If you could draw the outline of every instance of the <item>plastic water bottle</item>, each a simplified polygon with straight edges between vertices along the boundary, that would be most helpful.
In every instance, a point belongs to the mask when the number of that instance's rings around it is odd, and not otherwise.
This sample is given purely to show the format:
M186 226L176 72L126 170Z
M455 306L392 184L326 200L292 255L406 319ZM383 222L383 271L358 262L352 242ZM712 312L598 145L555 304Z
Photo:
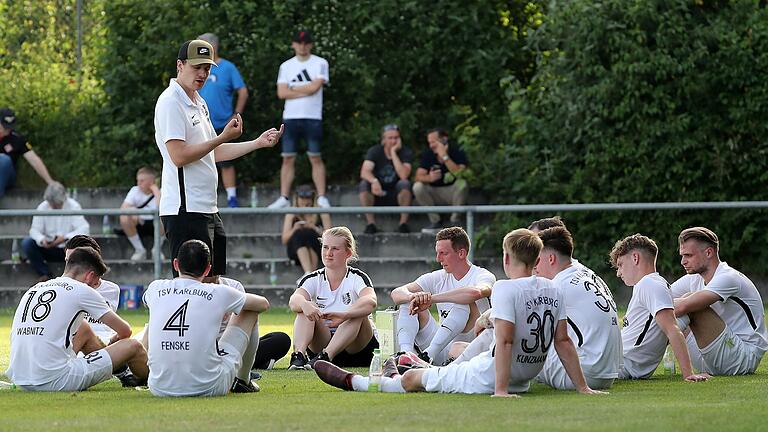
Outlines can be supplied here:
M112 233L112 229L110 219L108 215L104 215L103 217L102 224L102 233L105 234L110 234Z
M256 186L252 186L251 188L250 199L250 207L254 208L258 207L259 198L258 196L258 192Z
M270 265L270 271L269 280L271 285L275 286L277 283L276 262L271 260Z
M669 344L666 349L663 357L663 361L664 373L667 376L671 376L676 374L676 368L674 352Z
M73 200L78 201L78 189L75 187L74 187L70 189L70 193L69 195Z
M382 363L380 349L374 349L369 371L369 379L368 392L380 392L381 390L382 367Z
M11 260L13 264L19 264L21 261L20 253L19 249L18 240L14 239L12 243L11 256Z
M16 385L13 383L8 382L4 381L0 381L0 390L12 390L16 389Z

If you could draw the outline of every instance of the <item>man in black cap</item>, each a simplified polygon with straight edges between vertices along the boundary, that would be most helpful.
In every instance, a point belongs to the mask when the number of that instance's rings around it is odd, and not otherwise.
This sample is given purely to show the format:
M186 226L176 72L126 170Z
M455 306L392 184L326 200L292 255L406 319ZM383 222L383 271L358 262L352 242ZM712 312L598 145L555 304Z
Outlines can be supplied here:
M196 239L203 241L210 249L212 261L211 277L225 274L226 264L226 237L217 206L217 192L218 176L215 162L235 159L257 149L275 146L284 128L267 130L254 140L236 143L230 143L242 134L242 118L238 113L227 122L221 134L217 135L211 122L208 107L198 92L206 82L215 59L214 50L210 43L202 40L190 40L181 45L177 59L177 77L171 79L168 87L157 100L154 119L156 143L163 158L162 185L159 212L171 249L171 259L175 258L181 245L187 240Z
M321 157L323 86L329 82L329 66L326 60L310 53L313 47L313 35L307 30L301 30L294 35L292 45L295 56L280 65L277 83L277 96L285 101L283 116L285 127L285 135L282 140L281 195L269 208L281 208L290 206L290 191L295 175L295 161L299 143L304 140L307 146L307 153L312 169L312 178L318 195L316 204L320 207L331 207L330 203L326 196L326 175L325 166Z
M1 108L0 114L0 198L4 195L5 191L15 185L17 174L17 160L21 154L44 181L49 185L55 181L50 175L46 166L42 160L32 149L32 147L22 135L15 131L16 115L10 108Z

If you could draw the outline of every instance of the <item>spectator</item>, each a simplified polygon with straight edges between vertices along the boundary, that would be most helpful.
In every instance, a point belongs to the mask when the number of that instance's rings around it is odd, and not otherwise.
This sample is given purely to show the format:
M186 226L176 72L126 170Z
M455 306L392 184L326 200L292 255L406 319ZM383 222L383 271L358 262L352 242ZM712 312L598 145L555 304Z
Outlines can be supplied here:
M423 151L421 158L420 165L416 172L414 190L416 201L423 206L446 205L460 206L465 204L468 196L468 186L466 181L456 176L467 168L468 160L463 150L457 146L449 144L447 132L439 127L428 131L427 140L430 148ZM429 218L431 225L425 232L431 233L443 227L440 216L435 213L430 213ZM450 219L451 225L460 225L460 213L453 213Z
M214 33L204 33L197 38L208 42L214 47L214 60L218 67L211 69L210 74L204 86L199 92L208 106L212 123L217 135L222 133L227 123L237 114L243 114L249 94L248 90L236 66L231 62L220 57L219 40ZM236 174L234 160L216 162L217 167L221 170L221 178L227 194L227 202L229 207L238 207L239 205L236 194ZM233 93L237 93L237 98L233 112Z
M282 234L282 241L287 247L287 254L290 259L301 266L305 275L319 268L319 260L321 249L319 238L323 231L323 227L332 227L330 214L314 214L285 214ZM315 207L315 192L310 185L302 185L297 188L293 201L293 207Z
M294 35L292 45L295 56L281 64L277 81L277 97L285 100L283 115L285 127L285 134L282 141L281 196L268 208L285 208L291 203L288 198L295 174L295 161L299 143L302 139L306 141L308 155L312 168L312 176L318 195L317 202L320 207L330 207L330 203L326 196L326 177L325 166L321 157L323 86L329 82L329 66L325 59L311 54L313 39L310 31L299 31Z
M55 216L34 216L32 222L28 237L22 241L22 248L26 256L39 276L36 282L44 282L54 277L48 266L47 262L65 262L65 242L77 234L89 234L89 224L82 215L60 215ZM38 206L36 210L44 211L56 209L69 210L80 210L81 206L77 201L68 197L64 186L57 182L53 182L46 189L44 195L44 201Z
M121 206L122 209L136 208L137 209L148 209L157 210L160 197L160 191L156 183L157 172L153 169L148 167L142 167L137 171L136 178L137 185L132 187L126 196ZM131 257L131 261L138 261L146 258L146 250L143 244L140 236L154 236L154 230L153 215L120 215L120 224L123 232L135 250Z
M362 206L410 206L412 201L410 177L411 171L412 152L409 148L403 147L399 127L395 124L389 124L382 127L381 138L381 145L376 145L368 149L360 173L361 180L358 187L360 201ZM373 214L366 214L367 225L364 232L368 234L374 234L378 231ZM401 213L399 225L397 231L401 233L409 233L411 228L407 225L409 213Z
M26 139L15 130L16 115L10 108L2 108L0 111L0 145L3 149L0 152L0 198L2 198L6 190L10 189L15 185L17 174L17 161L20 155L22 155L42 179L49 185L54 182L41 158L36 154Z

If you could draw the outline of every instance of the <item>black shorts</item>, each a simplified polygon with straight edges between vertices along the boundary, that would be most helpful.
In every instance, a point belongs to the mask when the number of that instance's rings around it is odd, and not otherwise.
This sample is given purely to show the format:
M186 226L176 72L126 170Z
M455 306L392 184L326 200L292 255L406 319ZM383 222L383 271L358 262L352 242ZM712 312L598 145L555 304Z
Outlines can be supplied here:
M141 237L154 237L154 224L152 219L149 220L140 220L140 222L144 222L136 225L137 234ZM113 227L113 233L119 236L127 236L121 227Z
M321 246L319 238L321 236L314 229L308 228L301 228L296 230L290 238L287 244L287 254L290 260L299 265L299 261L296 251L302 247L307 247L315 252L319 258L321 255Z
M171 262L177 255L180 247L185 241L193 239L200 240L207 244L211 251L211 261L212 268L209 276L224 275L226 270L226 236L220 214L182 213L178 215L161 216L161 220L165 229L165 234L170 246L171 254ZM173 269L173 276L177 277L178 273Z
M332 361L333 364L343 367L369 367L373 356L373 350L379 348L379 344L375 336L372 336L368 344L360 351L353 354L343 351L336 356ZM307 348L307 353L311 359L313 357L317 354L308 349Z

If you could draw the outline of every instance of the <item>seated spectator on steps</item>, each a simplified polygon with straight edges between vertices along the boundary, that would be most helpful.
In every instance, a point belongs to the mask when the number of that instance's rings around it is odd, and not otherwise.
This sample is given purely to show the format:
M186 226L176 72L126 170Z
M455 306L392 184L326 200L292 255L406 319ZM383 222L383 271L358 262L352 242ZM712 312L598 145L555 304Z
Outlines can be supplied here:
M132 208L141 209L150 209L157 210L160 197L160 190L157 185L156 180L157 173L154 169L147 167L142 167L137 171L136 178L136 186L132 187L126 196L121 206L122 209L128 209ZM134 248L134 252L131 257L131 261L138 261L146 258L146 250L142 243L141 236L154 236L154 230L153 215L120 215L120 223L122 230L129 241Z
M422 154L420 164L415 176L414 193L417 203L422 206L448 205L459 206L466 204L469 189L466 180L456 177L468 167L468 157L461 148L454 144L449 143L447 131L438 127L427 132L428 147ZM431 225L425 232L435 232L443 227L439 213L430 213L429 218ZM452 213L449 224L457 227L460 223L460 213Z
M29 236L22 241L22 249L27 258L39 276L37 282L45 281L53 278L53 274L48 266L47 262L65 262L65 245L68 240L76 235L89 233L89 225L83 215L57 215L55 216L33 216L31 227L29 231ZM53 182L45 190L43 202L37 206L37 210L80 210L81 206L78 202L67 196L66 190L61 183Z
M359 197L362 206L410 206L412 201L411 184L409 178L411 174L412 151L402 145L399 127L394 124L388 124L382 128L380 145L376 145L368 149L360 173L361 180L358 187ZM397 231L401 233L410 233L408 223L409 213L401 213L399 225ZM367 225L364 232L368 234L375 234L378 230L375 224L374 214L366 214Z
M301 266L305 275L319 268L319 260L321 249L319 238L323 231L323 227L327 228L331 227L331 219L329 214L313 214L285 214L282 234L282 242L286 245L288 258ZM297 188L293 198L293 207L316 207L316 191L309 185L302 185Z
M23 156L41 178L49 185L54 182L41 158L36 154L27 140L15 130L16 115L10 108L2 108L0 111L0 198L2 198L6 190L10 189L15 185L18 169L17 163L19 156Z

